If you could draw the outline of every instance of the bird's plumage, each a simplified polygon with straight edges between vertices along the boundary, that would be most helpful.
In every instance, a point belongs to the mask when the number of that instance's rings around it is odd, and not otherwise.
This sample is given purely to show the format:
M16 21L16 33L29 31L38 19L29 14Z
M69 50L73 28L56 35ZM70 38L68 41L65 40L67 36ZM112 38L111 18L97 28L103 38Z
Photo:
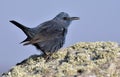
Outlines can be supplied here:
M36 27L32 28L25 27L25 26L13 20L11 21L9 21L21 29L27 36L27 38L23 41L21 42L25 44L23 45L27 45L31 44L33 45L38 49L39 49L46 55L53 54L51 53L55 52L62 47L65 41L65 39L67 32L68 26L70 25L71 21L72 21L67 13L63 12L61 12L61 13L56 16L56 17L51 20L45 22L41 24ZM75 19L74 17L73 21Z

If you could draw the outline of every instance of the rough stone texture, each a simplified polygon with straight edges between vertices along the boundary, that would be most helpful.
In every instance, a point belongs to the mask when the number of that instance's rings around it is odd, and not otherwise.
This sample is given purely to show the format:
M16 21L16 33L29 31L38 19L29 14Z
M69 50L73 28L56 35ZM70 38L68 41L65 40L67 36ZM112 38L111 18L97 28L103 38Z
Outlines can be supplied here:
M74 45L64 49L59 50L59 51L52 55L50 60L46 62L44 58L40 57L39 55L35 55L31 56L27 59L18 64L11 69L6 73L3 74L2 77L120 77L120 48L118 43L112 42L81 42Z

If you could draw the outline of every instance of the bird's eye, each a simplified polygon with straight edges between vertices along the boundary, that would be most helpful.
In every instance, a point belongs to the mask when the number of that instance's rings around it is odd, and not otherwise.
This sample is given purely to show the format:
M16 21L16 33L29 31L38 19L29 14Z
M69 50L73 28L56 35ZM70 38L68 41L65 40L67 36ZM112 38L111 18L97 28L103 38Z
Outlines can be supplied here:
M69 19L67 17L63 17L64 21L65 20Z

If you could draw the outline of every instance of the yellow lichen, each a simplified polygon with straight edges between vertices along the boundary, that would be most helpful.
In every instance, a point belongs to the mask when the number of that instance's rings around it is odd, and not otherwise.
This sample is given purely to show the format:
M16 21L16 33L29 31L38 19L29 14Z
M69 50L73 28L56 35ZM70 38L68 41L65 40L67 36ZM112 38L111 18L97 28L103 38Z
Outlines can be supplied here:
M118 44L119 43L111 42L81 42L67 48L59 50L59 51L53 54L50 58L51 60L47 62L45 60L42 56L32 56L20 63L16 66L12 68L9 72L4 74L3 76L8 77L43 77L72 77L76 76L87 77L91 76L98 77L119 77L120 75L120 55L120 48Z

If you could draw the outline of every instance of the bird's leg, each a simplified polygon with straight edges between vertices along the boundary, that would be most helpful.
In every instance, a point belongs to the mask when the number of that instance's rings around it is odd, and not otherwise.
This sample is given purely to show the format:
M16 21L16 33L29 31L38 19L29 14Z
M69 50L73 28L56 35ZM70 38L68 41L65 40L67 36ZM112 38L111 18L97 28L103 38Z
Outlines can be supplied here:
M52 58L51 57L53 53L51 53L47 55L45 59L46 61L47 62L51 60Z
M45 52L43 52L43 56L46 61L46 63L49 59L49 54L48 54Z

